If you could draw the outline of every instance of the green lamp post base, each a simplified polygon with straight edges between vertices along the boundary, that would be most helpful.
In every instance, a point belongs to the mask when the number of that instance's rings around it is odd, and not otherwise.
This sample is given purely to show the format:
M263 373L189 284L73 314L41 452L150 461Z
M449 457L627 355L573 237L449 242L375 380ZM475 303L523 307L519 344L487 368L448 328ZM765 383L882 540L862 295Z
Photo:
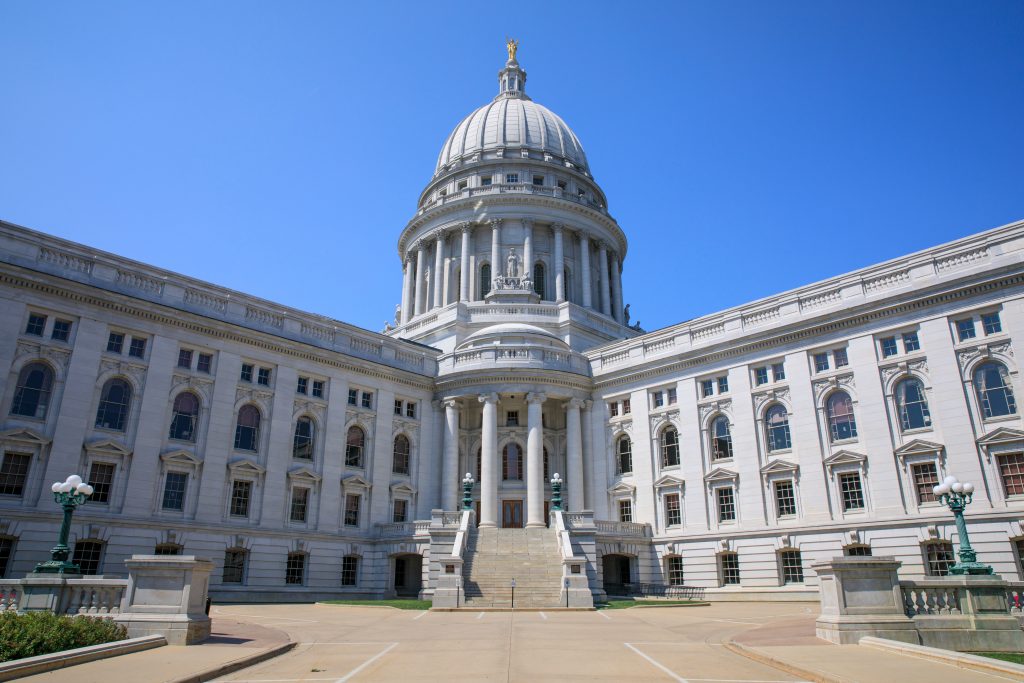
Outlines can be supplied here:
M32 574L66 574L81 575L81 571L80 566L72 562L56 560L50 560L37 564Z
M992 566L976 562L959 562L948 569L948 575L990 575L994 574L994 570Z

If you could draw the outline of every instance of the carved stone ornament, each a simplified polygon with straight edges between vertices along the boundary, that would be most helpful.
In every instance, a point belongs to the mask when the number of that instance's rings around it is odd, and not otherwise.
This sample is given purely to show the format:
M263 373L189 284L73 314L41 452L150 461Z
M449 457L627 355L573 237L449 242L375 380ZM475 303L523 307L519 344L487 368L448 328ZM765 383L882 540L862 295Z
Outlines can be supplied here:
M767 404L775 402L780 402L788 406L790 398L790 391L788 387L781 387L754 394L753 397L755 412L758 416Z
M700 411L700 420L702 424L707 417L715 413L724 413L731 421L731 399L725 399L702 404L699 409Z
M400 419L393 419L392 436L392 440L400 434L404 434L415 440L418 435L419 429L419 424L415 421Z
M293 418L305 414L316 416L322 424L326 415L326 408L322 403L310 400L295 400L293 406Z
M836 389L850 390L855 388L854 374L850 374L838 375L823 379L814 381L813 386L816 400L820 402L824 395Z
M171 396L177 395L181 390L190 389L199 393L205 404L211 400L212 394L213 380L177 373L172 376L172 383Z
M100 375L108 372L129 377L135 380L138 385L141 385L146 373L146 366L127 362L122 360L107 358L102 358L100 364Z
M236 390L236 403L241 402L255 402L268 407L273 396L272 392L258 390L254 389L238 387Z
M657 433L663 427L668 424L676 425L678 429L679 415L680 415L678 410L674 410L650 416L651 431L652 435Z
M919 374L927 376L928 372L927 359L920 359L908 362L905 361L880 368L884 385L888 386L889 382L898 376L903 375Z
M67 349L53 347L48 345L19 340L17 344L15 359L16 361L28 356L40 358L48 360L61 369L66 371L70 358L71 352Z
M995 344L981 344L975 347L961 350L957 354L958 360L962 371L966 369L973 361L979 358L988 358L994 355L1000 355L1013 358L1014 354L1010 342L1006 341Z

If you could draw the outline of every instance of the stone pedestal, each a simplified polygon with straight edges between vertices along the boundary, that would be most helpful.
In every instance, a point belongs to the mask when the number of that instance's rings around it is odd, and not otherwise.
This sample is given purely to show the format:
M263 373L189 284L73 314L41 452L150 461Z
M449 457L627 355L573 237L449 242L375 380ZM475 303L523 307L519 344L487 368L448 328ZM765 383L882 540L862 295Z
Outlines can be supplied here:
M955 591L960 613L924 614L915 616L914 622L920 635L921 644L926 646L959 651L986 651L1019 652L1024 651L1024 634L1016 617L1010 613L1006 597L1006 584L1002 577L995 575L961 575L913 582L916 587L927 591L930 583L939 586L948 593Z
M574 608L594 608L594 603L593 595L590 589L586 569L587 562L585 557L564 558L563 578L559 606Z
M464 560L460 557L443 557L439 559L440 569L432 600L432 608L454 608L461 607L464 602L462 568Z
M837 644L856 644L862 636L873 636L915 644L920 643L914 622L906 616L897 571L901 564L892 557L843 557L812 565L820 580L821 613L816 623L816 633L818 637Z
M212 561L191 556L136 555L125 562L130 573L122 612L115 620L127 627L129 638L155 634L164 635L170 645L186 645L201 642L210 636L210 620L205 611L210 573L213 567Z
M66 610L66 592L67 578L81 578L81 575L30 574L20 581L21 587L21 594L18 606L18 612L47 611L57 614L64 614Z

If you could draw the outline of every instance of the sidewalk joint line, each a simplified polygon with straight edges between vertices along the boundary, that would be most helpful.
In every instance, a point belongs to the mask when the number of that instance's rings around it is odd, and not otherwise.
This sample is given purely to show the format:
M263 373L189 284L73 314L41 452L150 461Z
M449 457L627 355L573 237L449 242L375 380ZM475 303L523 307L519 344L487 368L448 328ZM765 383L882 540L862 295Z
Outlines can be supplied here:
M356 675L375 661L385 655L399 644L398 642L393 642L385 649L372 657L346 675L336 680L335 683L345 683L350 680Z
M686 679L679 676L673 672L671 670L629 643L624 643L624 645L665 673L678 683L691 683Z

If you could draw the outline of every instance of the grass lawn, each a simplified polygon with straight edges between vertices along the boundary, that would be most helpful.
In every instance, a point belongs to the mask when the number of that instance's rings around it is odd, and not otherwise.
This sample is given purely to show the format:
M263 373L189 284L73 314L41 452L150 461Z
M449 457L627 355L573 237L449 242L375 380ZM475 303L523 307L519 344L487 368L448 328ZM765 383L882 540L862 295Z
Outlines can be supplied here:
M1024 665L1024 653L987 652L973 652L972 654L1005 661Z
M611 600L606 603L596 605L597 609L623 609L650 605L659 606L699 605L707 604L701 601L689 600L644 600L622 599Z
M409 610L425 610L430 609L432 605L431 601L411 599L383 599L379 600L332 600L322 601L322 604L363 606L384 606Z

